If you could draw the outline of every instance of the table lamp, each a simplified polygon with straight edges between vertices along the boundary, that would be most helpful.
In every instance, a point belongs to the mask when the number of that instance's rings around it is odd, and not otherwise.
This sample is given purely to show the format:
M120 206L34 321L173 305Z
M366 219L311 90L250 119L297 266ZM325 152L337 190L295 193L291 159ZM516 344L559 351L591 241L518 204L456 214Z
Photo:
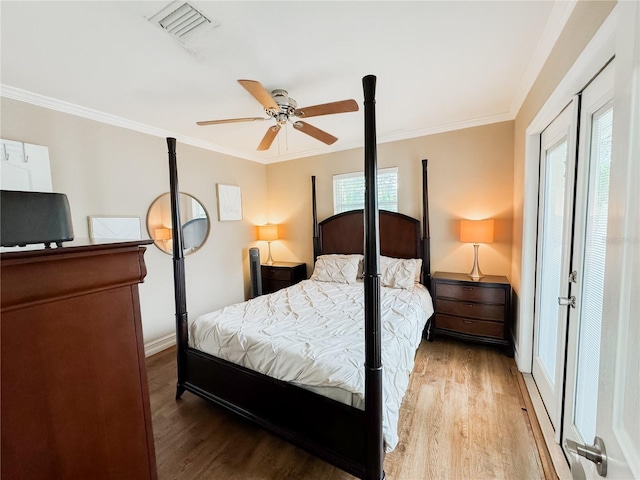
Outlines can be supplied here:
M464 243L474 243L474 262L473 267L469 275L472 280L477 281L484 276L481 272L479 266L478 261L479 243L492 243L494 235L494 219L486 219L484 220L461 220L460 225L460 241Z
M266 224L258 227L258 240L264 241L268 241L268 252L269 252L267 261L264 263L267 265L273 265L274 262L271 254L271 250L270 245L271 245L271 241L278 240L278 225L274 224Z
M166 248L166 245L168 239L169 241L172 237L171 230L167 228L156 228L154 231L154 240L158 241L162 241L165 248Z

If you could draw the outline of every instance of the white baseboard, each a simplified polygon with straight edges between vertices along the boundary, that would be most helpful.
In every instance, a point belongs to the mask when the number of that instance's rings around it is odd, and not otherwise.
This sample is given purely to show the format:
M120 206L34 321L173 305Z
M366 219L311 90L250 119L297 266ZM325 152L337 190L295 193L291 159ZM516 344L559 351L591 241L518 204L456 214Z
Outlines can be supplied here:
M147 343L144 346L145 353L145 357L148 357L164 350L171 347L176 344L176 337L175 333L173 333L160 338Z

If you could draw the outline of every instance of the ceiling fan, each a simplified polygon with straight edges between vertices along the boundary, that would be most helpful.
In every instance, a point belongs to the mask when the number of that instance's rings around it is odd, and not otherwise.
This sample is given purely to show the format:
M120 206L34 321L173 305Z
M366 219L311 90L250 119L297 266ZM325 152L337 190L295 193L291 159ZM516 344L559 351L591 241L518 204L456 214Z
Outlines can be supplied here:
M298 130L328 145L335 143L338 138L316 127L296 118L307 118L317 116L358 111L359 107L356 101L352 99L311 106L303 108L297 108L297 102L288 96L288 91L281 89L272 90L271 95L258 81L250 80L237 80L264 108L267 118L259 117L251 117L202 121L196 123L201 126L231 123L269 120L273 118L277 123L269 128L258 147L258 151L268 150L282 126L289 122Z

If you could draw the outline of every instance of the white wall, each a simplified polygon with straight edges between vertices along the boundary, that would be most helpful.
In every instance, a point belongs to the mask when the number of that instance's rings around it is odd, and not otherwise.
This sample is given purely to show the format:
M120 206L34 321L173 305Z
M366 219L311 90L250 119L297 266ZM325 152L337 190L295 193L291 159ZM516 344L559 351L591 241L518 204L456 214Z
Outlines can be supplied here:
M49 150L54 191L67 194L70 202L75 238L88 237L88 215L131 215L140 217L144 226L148 208L155 198L169 189L167 145L165 139L141 133L13 100L1 98L1 117L0 138L48 146ZM248 248L255 245L255 224L266 222L266 166L257 163L178 143L177 150L180 190L194 196L203 203L211 218L211 232L205 245L197 252L185 258L187 289L187 307L191 318L226 304L244 300L249 287L248 268ZM172 259L153 245L148 245L145 257L148 274L140 289L141 307L145 344L153 344L174 334L175 327L172 270ZM216 203L216 183L239 185L242 189L244 221L218 222ZM143 235L148 238L145 225Z

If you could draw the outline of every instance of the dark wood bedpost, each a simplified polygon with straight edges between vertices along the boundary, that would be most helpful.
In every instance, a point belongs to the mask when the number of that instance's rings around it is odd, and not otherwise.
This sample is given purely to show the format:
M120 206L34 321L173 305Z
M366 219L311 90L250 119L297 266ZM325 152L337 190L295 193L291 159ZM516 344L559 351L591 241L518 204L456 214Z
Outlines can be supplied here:
M312 184L312 204L313 226L313 244L314 262L320 254L321 250L320 240L319 233L319 227L317 213L316 190L316 178L314 174L311 178Z
M186 361L186 351L188 344L188 336L185 279L182 226L180 220L180 205L175 138L167 138L169 161L170 188L171 215L173 232L172 237L174 280L177 354L177 379L176 400L185 392L184 384Z
M379 258L379 218L377 194L377 162L375 108L375 98L376 76L368 75L363 78L365 125L364 152L365 192L364 225L365 230L364 261L365 338L365 408L367 453L366 466L366 480L378 480L386 478L383 468L384 450L382 428L382 371L381 348L381 313Z
M422 239L423 243L423 283L430 291L431 287L431 278L430 255L430 238L429 215L428 192L428 175L427 168L428 160L423 158L422 163L423 207L422 209L423 213L422 225L423 229Z

